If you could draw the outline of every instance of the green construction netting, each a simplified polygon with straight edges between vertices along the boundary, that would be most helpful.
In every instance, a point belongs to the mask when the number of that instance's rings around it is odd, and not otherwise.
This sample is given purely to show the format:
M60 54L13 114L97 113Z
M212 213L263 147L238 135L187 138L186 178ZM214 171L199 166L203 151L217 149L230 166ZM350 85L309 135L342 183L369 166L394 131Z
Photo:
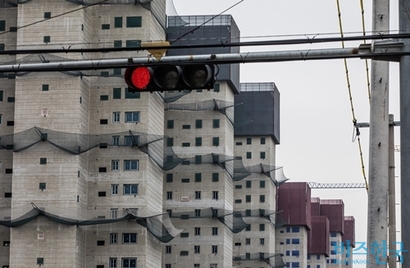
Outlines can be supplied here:
M256 253L247 253L246 255L238 256L234 256L233 259L234 262L258 261L264 262L268 264L270 266L268 267L277 268L281 268L286 266L286 264L283 260L283 254L279 253L271 253L260 252Z
M108 224L126 221L134 221L138 224L147 228L148 231L161 242L166 243L170 241L179 234L183 230L177 230L172 224L167 213L164 213L147 216L139 216L137 212L132 209L125 210L124 216L113 219L102 217L97 217L82 220L65 217L49 212L44 208L40 208L33 204L32 205L32 209L28 211L24 214L14 219L11 218L11 209L1 211L0 225L7 227L17 227L25 224L40 216L42 216L54 222L66 225L86 226L91 225Z
M235 211L223 209L214 208L205 208L197 209L192 211L180 212L171 212L170 215L171 218L177 218L185 220L203 218L211 218L219 220L223 224L234 233L238 233L245 229L249 225L246 221L247 218L261 218L265 220L270 222L273 226L278 227L282 226L286 223L281 215L283 213L270 210L259 209L242 211Z
M234 110L228 108L232 108L236 106L234 103L220 100L212 99L213 100L208 100L200 102L190 103L167 103L165 106L165 110L175 110L196 111L200 111L211 110L218 111L226 116L229 121L233 124L234 122Z
M94 148L104 149L110 147L129 147L137 149L147 154L158 166L164 170L171 170L180 165L195 165L210 164L220 166L235 181L241 180L254 173L263 174L270 178L273 183L278 186L287 180L283 173L283 168L261 164L247 167L244 166L241 158L237 157L213 153L182 158L177 155L171 147L164 147L159 141L163 140L165 136L128 131L105 134L89 134L69 133L34 127L18 133L8 135L0 136L0 150L12 150L17 153L26 150L39 143L47 143L69 154L78 155L86 152Z
M89 134L69 133L45 129L37 127L33 127L24 131L10 135L1 136L0 149L7 149L12 150L15 152L21 152L41 142L45 142L70 154L76 155L84 153L94 148L121 147L133 147L141 149L141 151L147 152L147 145L164 139L164 136L158 135L135 132L130 130L122 132L105 134ZM114 137L121 137L115 141Z

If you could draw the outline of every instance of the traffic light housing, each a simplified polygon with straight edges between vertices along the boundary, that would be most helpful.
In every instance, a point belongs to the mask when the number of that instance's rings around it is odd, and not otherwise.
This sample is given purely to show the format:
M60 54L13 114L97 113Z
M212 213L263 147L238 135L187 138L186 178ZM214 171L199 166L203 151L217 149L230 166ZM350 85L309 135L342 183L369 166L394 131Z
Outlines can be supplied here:
M145 66L130 67L126 69L124 77L126 83L127 83L130 92L150 92L159 91L184 90L207 89L211 89L214 87L215 79L215 69L214 65L206 64L190 64L188 65L171 65Z

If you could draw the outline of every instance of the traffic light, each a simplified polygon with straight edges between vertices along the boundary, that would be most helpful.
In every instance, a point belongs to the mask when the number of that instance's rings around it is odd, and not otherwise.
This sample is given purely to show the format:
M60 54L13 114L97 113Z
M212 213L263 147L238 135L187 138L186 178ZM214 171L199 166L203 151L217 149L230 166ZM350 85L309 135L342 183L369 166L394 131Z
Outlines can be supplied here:
M130 92L147 92L160 91L183 90L206 89L213 89L215 81L214 72L215 68L214 65L202 64L190 64L188 65L175 65L143 66L130 67L126 69L124 77Z

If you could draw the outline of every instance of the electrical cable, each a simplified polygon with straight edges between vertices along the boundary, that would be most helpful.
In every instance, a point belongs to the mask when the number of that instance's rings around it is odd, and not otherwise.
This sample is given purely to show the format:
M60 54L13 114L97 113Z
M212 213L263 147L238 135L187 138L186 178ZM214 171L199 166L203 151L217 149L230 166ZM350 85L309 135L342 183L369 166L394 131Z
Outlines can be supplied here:
M347 58L344 58L344 65L347 84L349 98L352 116L352 119L354 127L357 128L357 118L356 118L354 106L352 94L351 87L349 72L347 61ZM360 137L358 134L357 138L359 150L359 153L362 167L362 174L365 182L366 190L367 192L368 190L368 184L366 176L364 162ZM344 37L343 30L342 22L342 18L340 4L339 0L336 0L337 4L338 18L340 34L342 38ZM342 48L345 48L345 44L343 40L342 41ZM361 133L357 131L356 133Z
M410 33L404 33L400 34L382 34L362 36L354 36L346 37L342 35L341 37L319 38L311 38L289 39L278 40L258 41L242 42L222 43L220 42L212 44L186 45L162 46L149 46L149 49L183 49L206 48L231 47L260 46L289 45L311 44L315 43L342 42L344 48L344 42L349 41L376 40L400 38L401 39L410 38ZM8 50L0 51L0 55L5 54L9 55L26 54L53 53L101 53L127 51L139 51L146 50L146 47L140 46L142 47L119 47L97 48L72 48L44 49L30 49Z

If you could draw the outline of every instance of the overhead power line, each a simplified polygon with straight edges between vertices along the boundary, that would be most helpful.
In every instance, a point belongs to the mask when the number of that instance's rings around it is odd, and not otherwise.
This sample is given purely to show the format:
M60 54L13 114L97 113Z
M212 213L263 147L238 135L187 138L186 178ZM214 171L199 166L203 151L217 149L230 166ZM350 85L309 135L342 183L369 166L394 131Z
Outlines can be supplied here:
M275 40L242 42L220 42L212 44L189 45L155 46L149 46L149 49L186 49L203 48L226 47L235 47L258 46L292 45L337 42L341 42L371 40L403 39L410 38L410 33L403 33L401 34L382 34L363 36L353 36L347 37L343 36L339 37L319 38L308 38ZM0 51L0 55L32 54L51 53L94 53L98 52L105 53L109 52L132 51L142 51L148 49L142 46L140 47L125 47L93 48L70 48L72 47L53 49L28 49L10 50Z

